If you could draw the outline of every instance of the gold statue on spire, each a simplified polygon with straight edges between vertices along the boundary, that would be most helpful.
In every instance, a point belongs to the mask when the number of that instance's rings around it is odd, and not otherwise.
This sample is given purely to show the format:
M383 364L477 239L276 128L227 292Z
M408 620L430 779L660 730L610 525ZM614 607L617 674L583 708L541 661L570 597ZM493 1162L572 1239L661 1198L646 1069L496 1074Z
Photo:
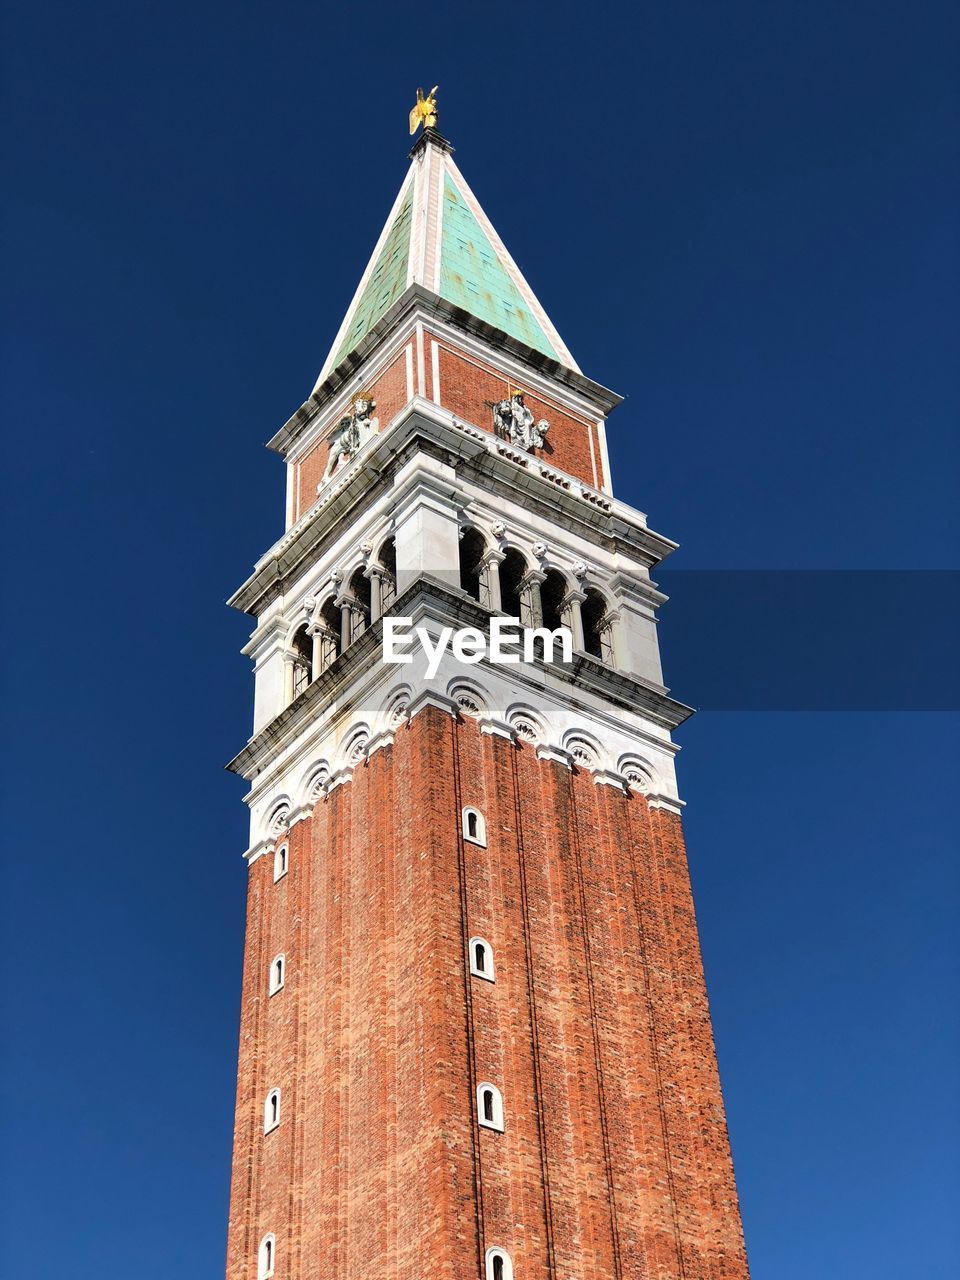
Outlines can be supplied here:
M426 128L436 128L438 120L438 110L435 96L438 88L435 84L425 99L422 90L418 87L416 104L411 110L409 116L409 131L412 136L421 124Z

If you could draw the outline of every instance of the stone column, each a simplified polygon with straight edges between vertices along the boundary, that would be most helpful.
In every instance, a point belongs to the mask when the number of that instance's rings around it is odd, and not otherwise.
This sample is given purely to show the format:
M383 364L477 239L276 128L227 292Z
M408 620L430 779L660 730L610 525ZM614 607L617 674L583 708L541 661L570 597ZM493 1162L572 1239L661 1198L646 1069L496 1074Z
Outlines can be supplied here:
M542 626L542 611L539 586L545 580L546 574L539 570L534 569L527 572L520 584L521 608L521 625L526 628L538 628Z
M371 565L363 572L370 582L371 588L371 624L376 622L381 617L383 610L383 569L377 565Z
M574 652L584 650L584 635L580 608L586 597L584 592L577 590L571 590L566 594L561 602L561 617L564 625L568 627L572 634Z
M502 608L499 577L499 566L505 557L503 553L497 550L490 550L485 553L480 562L480 604L494 612L499 612Z

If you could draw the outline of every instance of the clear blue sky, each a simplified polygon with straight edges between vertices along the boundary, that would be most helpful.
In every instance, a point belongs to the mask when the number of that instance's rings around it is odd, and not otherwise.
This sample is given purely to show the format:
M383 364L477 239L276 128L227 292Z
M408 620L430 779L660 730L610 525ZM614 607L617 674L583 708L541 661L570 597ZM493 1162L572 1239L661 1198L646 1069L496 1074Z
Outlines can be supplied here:
M244 905L242 784L221 770L250 732L252 683L241 649L249 624L221 603L282 528L282 465L260 446L307 395L405 170L407 110L416 84L441 83L442 123L463 170L586 372L629 396L610 424L617 492L682 544L669 585L682 618L683 570L955 569L957 370L957 23L947 3L540 4L75 3L11 0L3 25L8 274L2 385L10 492L6 517L6 897L4 1270L38 1280L217 1276L224 1254ZM709 709L717 641L756 634L763 602L740 596L712 627L664 630L667 678L679 698L707 707L679 735L691 862L750 1257L758 1280L956 1275L957 1017L956 718L912 709L878 677L931 621L955 621L938 576L910 574L881 595L883 641L854 646L873 673L877 709L842 710L849 627L865 609L823 609L801 645L783 627L772 666L801 671L812 649L844 655L819 711Z

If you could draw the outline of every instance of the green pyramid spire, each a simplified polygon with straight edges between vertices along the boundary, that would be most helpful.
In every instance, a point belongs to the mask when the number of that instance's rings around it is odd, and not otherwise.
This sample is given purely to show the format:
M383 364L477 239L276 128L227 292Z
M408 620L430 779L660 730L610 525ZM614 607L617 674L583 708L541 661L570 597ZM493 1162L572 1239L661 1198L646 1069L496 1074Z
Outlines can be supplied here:
M578 372L579 368L453 162L451 145L429 129L413 148L411 168L399 194L319 378L318 384L351 352L410 287L416 284L540 353Z

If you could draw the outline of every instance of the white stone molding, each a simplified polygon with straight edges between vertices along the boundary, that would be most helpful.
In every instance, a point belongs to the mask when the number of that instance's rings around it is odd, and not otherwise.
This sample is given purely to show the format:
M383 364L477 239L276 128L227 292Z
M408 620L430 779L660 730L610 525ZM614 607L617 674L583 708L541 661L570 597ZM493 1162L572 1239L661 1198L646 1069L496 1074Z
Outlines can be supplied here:
M565 732L561 741L564 749L569 752L575 766L593 771L601 766L603 755L602 747L594 736L578 728Z
M685 802L675 797L662 794L652 794L647 797L648 804L651 809L664 809L675 814L680 815L685 806Z
M620 756L617 762L616 769L631 790L644 794L655 792L659 789L654 782L655 773L651 765L641 757L631 754Z
M628 788L624 779L618 772L612 769L604 768L596 768L592 771L595 784L611 786L622 792L626 792Z
M289 827L289 818L291 806L290 798L285 795L274 799L263 825L264 838L270 840L284 837Z
M539 759L558 762L569 770L573 765L573 758L570 752L560 746L549 743L540 743L536 749L536 754Z
M512 704L507 710L506 715L507 722L513 730L518 740L538 745L548 738L550 732L539 712L528 704Z
M427 687L421 690L411 698L408 708L410 721L427 707L434 707L456 719L459 709L457 704L452 698L448 697L435 688Z
M488 699L483 687L476 682L464 679L457 679L449 683L446 691L448 697L452 699L461 714L473 718L480 718L488 710Z
M370 736L369 726L363 723L353 727L346 737L340 752L340 760L343 768L354 768L359 765L365 763L368 757L368 747Z
M513 743L517 736L515 729L506 721L493 716L480 717L478 722L482 733L486 735L501 737Z
M492 983L496 981L493 949L485 938L478 936L470 937L468 945L469 970L471 975Z

